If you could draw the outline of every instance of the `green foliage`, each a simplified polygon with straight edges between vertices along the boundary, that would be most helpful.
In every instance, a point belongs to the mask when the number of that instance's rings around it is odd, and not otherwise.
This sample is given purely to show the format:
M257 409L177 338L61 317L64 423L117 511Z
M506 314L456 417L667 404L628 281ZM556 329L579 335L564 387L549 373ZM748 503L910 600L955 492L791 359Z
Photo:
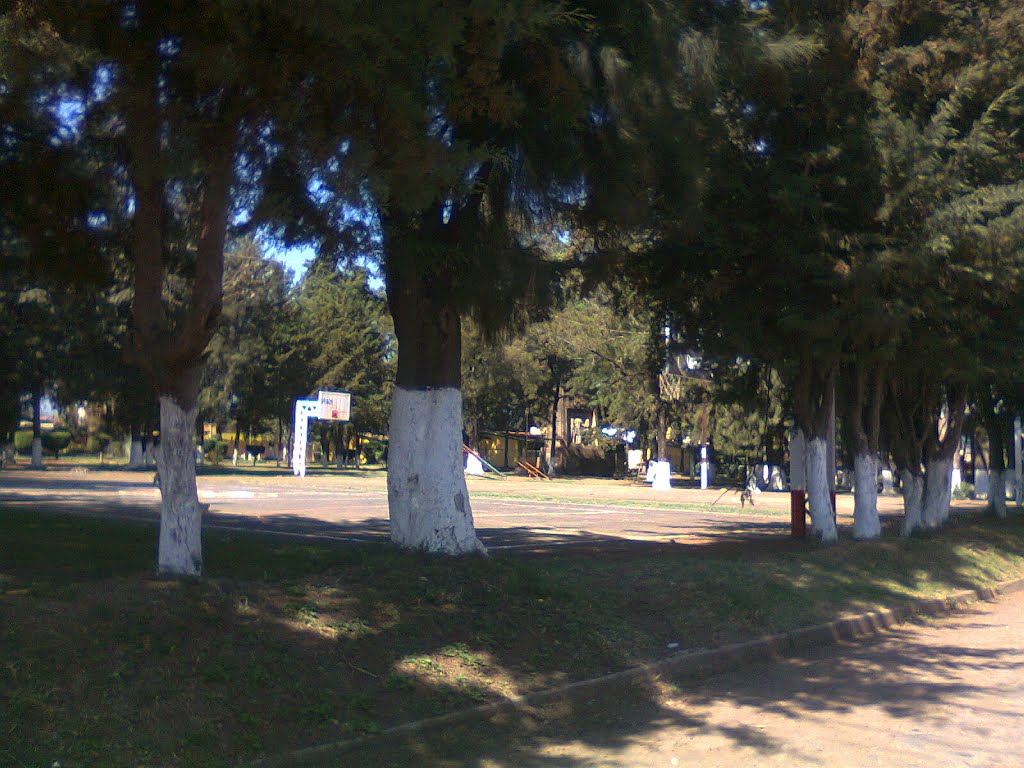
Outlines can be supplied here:
M204 440L203 447L204 455L208 460L216 462L225 460L231 449L231 447L228 442L211 438Z
M980 5L941 0L928 3L873 4L850 18L862 55L863 80L869 84L875 114L871 123L887 195L878 213L889 245L884 256L899 276L887 303L902 305L904 318L895 346L898 364L889 376L893 404L902 414L925 413L916 423L909 418L890 428L890 439L899 449L902 461L918 465L923 450L937 443L934 425L950 390L971 384L984 404L979 408L990 432L1006 432L1010 408L996 414L1003 394L1013 391L1024 358L1018 340L1024 332L1024 175L1024 149L1019 136L1024 106L1024 42L1019 33L1024 17L1020 3L1004 0Z
M387 442L376 439L371 439L361 442L361 451L367 462L373 464L379 464L384 462L387 451Z
M288 273L280 263L265 257L259 245L251 239L237 241L227 252L225 258L224 307L218 329L210 344L203 376L204 385L199 398L202 412L207 419L223 426L230 421L236 422L238 431L259 433L272 426L275 419L288 420L294 397L306 395L305 387L294 382L292 357L302 353L295 338L295 303Z
M105 433L97 433L95 434L90 434L86 440L85 449L86 453L95 454L106 451L111 442L111 436Z
M395 361L395 344L384 297L369 286L370 275L366 269L357 267L337 269L321 263L310 269L299 285L297 298L296 332L291 341L295 353L303 356L306 394L311 394L321 389L347 391L353 394L352 424L359 430L377 432L386 431Z
M952 494L954 499L961 500L974 498L975 488L973 484L966 482L961 482L958 486L953 489Z
M29 430L19 430L14 433L14 447L18 454L23 455L30 455L33 441L33 433Z
M44 450L53 452L55 457L59 455L60 451L64 450L71 444L73 436L70 431L62 430L51 430L42 432L42 443Z

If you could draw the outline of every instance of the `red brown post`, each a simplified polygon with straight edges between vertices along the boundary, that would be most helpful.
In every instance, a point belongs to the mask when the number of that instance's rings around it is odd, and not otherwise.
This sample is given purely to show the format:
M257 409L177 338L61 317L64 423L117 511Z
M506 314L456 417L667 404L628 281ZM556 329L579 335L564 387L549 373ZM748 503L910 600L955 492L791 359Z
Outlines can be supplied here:
M806 492L802 489L793 489L791 492L791 538L806 538Z

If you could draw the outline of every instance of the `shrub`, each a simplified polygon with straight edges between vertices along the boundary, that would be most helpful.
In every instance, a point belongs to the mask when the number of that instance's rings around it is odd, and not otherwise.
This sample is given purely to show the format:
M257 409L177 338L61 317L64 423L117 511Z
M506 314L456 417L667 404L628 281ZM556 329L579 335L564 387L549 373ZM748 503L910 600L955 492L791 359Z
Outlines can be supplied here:
M229 445L226 441L211 439L204 440L204 453L207 459L215 462L222 461L227 457L229 450Z
M16 452L20 455L30 455L33 438L33 433L29 430L17 430L14 436L14 444Z
M953 489L952 494L953 498L959 500L970 499L974 499L975 486L966 482L961 482L957 487Z
M108 434L102 433L89 434L86 442L85 449L86 453L95 454L106 451L111 442L111 438Z
M387 447L387 443L383 441L375 439L370 439L362 444L361 448L364 458L367 463L375 464L382 463Z
M55 430L42 433L42 441L44 450L48 451L52 451L55 457L59 456L59 452L67 448L70 444L72 440L72 434L65 430Z

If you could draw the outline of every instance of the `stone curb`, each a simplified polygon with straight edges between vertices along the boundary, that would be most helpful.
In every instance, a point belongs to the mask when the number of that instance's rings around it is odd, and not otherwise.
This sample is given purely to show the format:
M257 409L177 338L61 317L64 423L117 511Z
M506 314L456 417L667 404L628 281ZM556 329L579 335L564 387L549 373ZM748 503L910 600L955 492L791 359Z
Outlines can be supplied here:
M916 616L941 616L950 614L975 602L992 600L999 596L1024 591L1024 578L994 586L962 591L941 598L919 598L896 606L740 643L700 651L682 651L654 662L640 664L617 672L454 712L390 727L377 734L337 741L284 753L248 763L246 768L309 768L325 766L348 751L378 740L490 718L497 715L519 711L528 712L539 705L598 694L609 688L655 680L667 676L699 679L741 666L769 660L809 649L874 638Z

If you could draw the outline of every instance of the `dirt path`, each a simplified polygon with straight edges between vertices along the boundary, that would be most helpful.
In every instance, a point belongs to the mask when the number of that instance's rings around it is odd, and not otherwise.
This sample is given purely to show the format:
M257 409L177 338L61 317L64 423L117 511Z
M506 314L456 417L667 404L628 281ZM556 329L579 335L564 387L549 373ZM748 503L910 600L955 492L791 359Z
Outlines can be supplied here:
M663 492L622 480L580 478L545 481L511 477L505 480L467 478L478 532L487 547L496 550L550 551L567 547L620 547L642 543L665 546L788 541L789 493L758 493L754 506L741 507L737 490L679 487ZM385 472L319 472L303 478L263 468L200 476L198 480L200 500L210 505L205 526L230 530L257 530L343 541L386 540L389 535ZM34 471L18 468L0 472L0 503L19 508L107 515L156 520L160 493L152 481L152 472L112 471ZM852 524L852 494L838 496L839 525ZM900 510L899 497L881 497L879 507L884 516ZM972 501L958 504L966 511Z
M581 768L599 766L633 768L688 766L731 768L800 766L932 768L959 766L974 768L1019 768L1024 765L1024 643L1024 593L1019 592L996 603L982 604L943 621L906 626L876 642L827 648L808 656L745 668L701 682L624 691L612 698L605 695L576 708L567 707L509 723L480 723L379 743L352 754L353 765Z

